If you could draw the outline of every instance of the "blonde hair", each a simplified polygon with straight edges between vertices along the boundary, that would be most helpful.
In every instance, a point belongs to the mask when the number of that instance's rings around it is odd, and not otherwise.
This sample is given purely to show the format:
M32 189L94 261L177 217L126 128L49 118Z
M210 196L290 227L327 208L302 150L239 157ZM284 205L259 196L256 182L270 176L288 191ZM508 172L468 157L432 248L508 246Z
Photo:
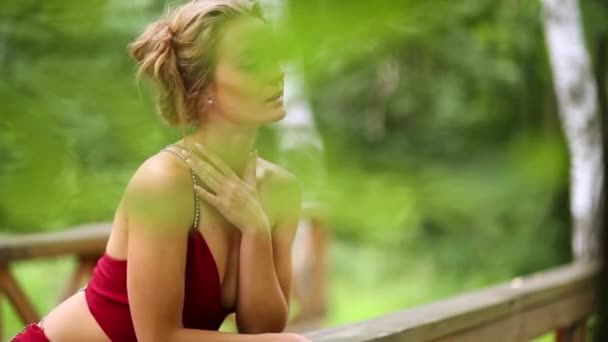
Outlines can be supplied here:
M198 104L207 86L212 82L216 61L216 51L221 28L227 21L240 16L252 16L264 20L258 2L245 0L193 0L179 6L167 8L162 17L147 26L143 31L129 46L131 55L137 60L139 67L137 74L138 81L144 73L158 85L157 105L159 113L170 125L187 125L198 118Z

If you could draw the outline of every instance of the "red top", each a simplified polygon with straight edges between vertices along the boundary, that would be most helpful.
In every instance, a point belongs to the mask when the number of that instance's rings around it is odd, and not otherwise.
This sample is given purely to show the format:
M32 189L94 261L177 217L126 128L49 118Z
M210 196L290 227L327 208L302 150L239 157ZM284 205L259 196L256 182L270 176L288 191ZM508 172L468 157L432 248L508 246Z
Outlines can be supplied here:
M184 328L208 330L217 330L230 311L222 308L220 295L221 289L219 275L216 263L205 240L198 229L192 229L188 237L185 283L185 294L183 306L183 316L182 320ZM127 261L115 259L105 253L98 261L85 292L87 304L91 313L101 328L112 341L128 342L137 341L129 308L126 279Z

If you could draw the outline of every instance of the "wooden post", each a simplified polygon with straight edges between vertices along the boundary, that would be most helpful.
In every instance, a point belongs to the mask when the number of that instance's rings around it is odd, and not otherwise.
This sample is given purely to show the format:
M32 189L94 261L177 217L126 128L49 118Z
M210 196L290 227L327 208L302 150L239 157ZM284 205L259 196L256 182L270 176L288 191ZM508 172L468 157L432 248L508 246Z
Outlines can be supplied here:
M63 292L60 296L58 302L60 303L62 302L71 296L89 279L96 264L98 256L84 255L78 255L78 263L77 267L65 288Z
M6 295L23 323L27 324L38 321L40 317L27 297L11 273L7 265L0 265L1 269L0 270L0 288Z
M562 328L557 329L556 334L556 342L584 342L586 338L586 320L581 320L568 327Z

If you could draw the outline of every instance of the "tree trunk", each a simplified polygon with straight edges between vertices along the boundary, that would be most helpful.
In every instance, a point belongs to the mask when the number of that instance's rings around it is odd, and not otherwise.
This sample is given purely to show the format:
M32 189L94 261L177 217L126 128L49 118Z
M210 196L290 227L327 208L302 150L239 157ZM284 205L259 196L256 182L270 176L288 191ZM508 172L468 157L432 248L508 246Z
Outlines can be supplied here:
M578 0L542 0L543 18L547 46L552 67L554 87L557 95L560 117L567 141L570 154L570 206L572 218L572 247L575 259L595 257L599 256L599 231L601 224L601 201L603 185L602 141L597 102L597 93L589 56L585 48Z

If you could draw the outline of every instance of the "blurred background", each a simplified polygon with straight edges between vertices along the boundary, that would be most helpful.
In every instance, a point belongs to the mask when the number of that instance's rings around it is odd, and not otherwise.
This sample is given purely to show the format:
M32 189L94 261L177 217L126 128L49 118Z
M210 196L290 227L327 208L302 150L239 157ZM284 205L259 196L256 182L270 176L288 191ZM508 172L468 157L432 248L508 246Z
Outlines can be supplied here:
M568 153L558 111L543 26L540 0L385 1L283 0L280 21L285 56L297 70L298 98L310 117L301 130L282 123L262 128L258 142L260 156L285 166L302 180L307 209L301 228L308 233L308 246L320 260L316 265L322 286L316 287L311 313L324 316L319 326L331 326L370 318L566 263L572 259L570 236ZM56 231L83 223L110 221L131 174L148 157L182 136L180 130L166 126L155 113L153 89L146 83L136 85L134 64L125 48L139 31L163 11L165 0L53 0L10 0L0 3L0 231L4 234ZM12 269L41 314L52 308L74 265L73 259L65 258L21 262ZM605 80L608 60L605 54L608 7L601 0L580 0L586 45L596 79ZM4 301L5 340L23 328L12 310ZM294 317L306 305L294 301Z

